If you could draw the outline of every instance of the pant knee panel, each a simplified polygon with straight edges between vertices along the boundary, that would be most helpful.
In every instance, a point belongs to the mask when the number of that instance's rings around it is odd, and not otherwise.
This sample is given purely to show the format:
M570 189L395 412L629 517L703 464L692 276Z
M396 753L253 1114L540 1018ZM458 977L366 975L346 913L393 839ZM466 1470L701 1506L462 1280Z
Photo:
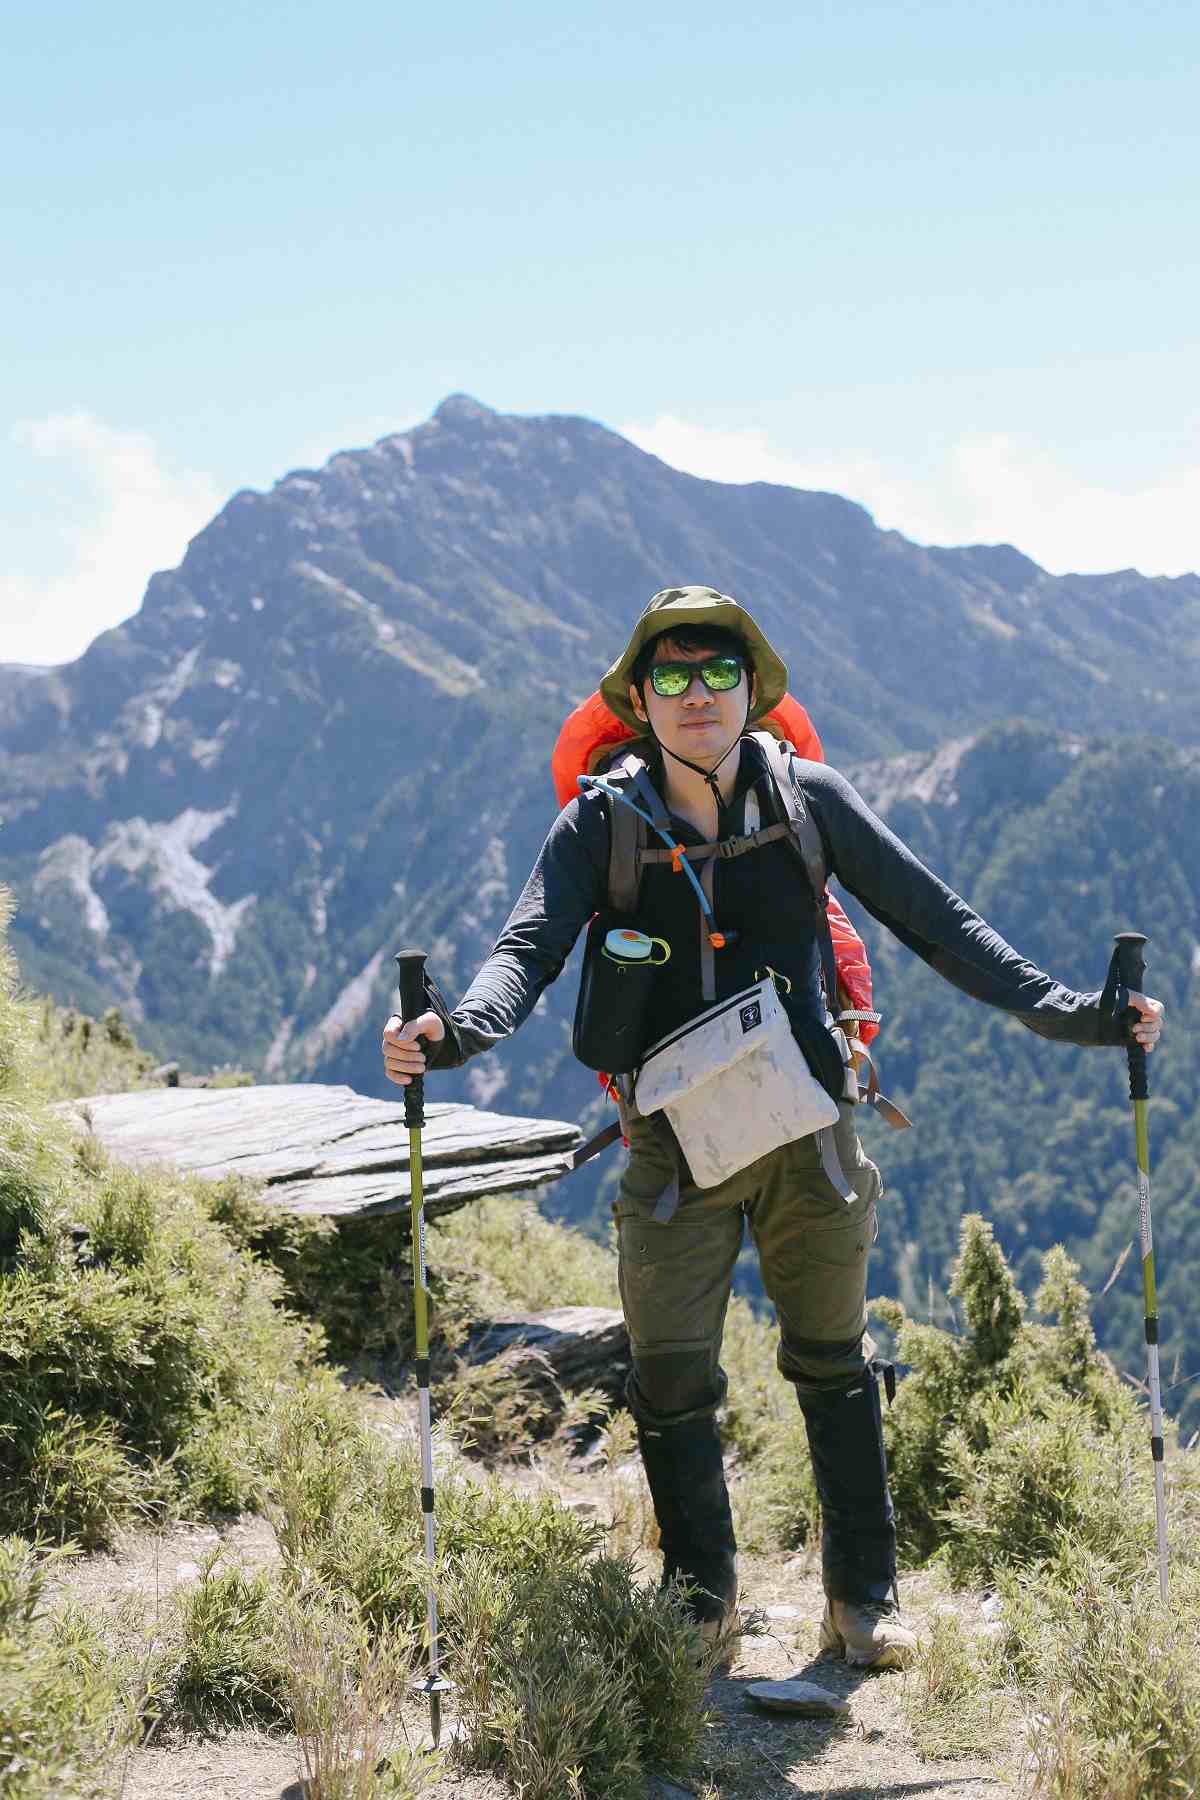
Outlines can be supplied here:
M810 1395L818 1398L823 1394L841 1394L867 1371L875 1352L875 1343L865 1331L861 1336L840 1342L798 1339L782 1333L776 1360L781 1374L794 1384L801 1400Z

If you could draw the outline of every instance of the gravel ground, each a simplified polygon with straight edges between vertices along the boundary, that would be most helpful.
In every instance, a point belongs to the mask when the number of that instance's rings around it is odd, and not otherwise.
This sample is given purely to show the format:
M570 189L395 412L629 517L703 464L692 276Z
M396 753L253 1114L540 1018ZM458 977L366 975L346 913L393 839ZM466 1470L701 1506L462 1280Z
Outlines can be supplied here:
M702 1751L705 1770L723 1800L872 1800L1001 1800L1013 1792L1011 1772L987 1762L924 1762L916 1755L902 1709L903 1675L868 1675L815 1653L822 1602L819 1580L803 1556L742 1559L743 1604L767 1614L765 1633L743 1637L735 1664L711 1683L708 1699L712 1719ZM121 1800L301 1800L299 1744L291 1737L248 1730L153 1743L130 1754L122 1771ZM176 1586L194 1580L203 1558L217 1546L250 1569L275 1561L274 1537L264 1520L245 1517L222 1532L197 1525L129 1536L112 1554L80 1560L59 1591L87 1605L113 1605L140 1595L149 1623ZM827 1687L851 1703L849 1720L792 1719L760 1712L745 1696L751 1681L797 1675ZM488 1777L450 1773L428 1794L431 1800L513 1800L510 1788ZM967 1596L947 1600L927 1576L904 1583L905 1613L918 1625L934 1606L955 1605L968 1620L977 1616L977 1604ZM585 1505L596 1484L574 1478L565 1497ZM405 1724L416 1742L422 1737L424 1718L418 1707Z

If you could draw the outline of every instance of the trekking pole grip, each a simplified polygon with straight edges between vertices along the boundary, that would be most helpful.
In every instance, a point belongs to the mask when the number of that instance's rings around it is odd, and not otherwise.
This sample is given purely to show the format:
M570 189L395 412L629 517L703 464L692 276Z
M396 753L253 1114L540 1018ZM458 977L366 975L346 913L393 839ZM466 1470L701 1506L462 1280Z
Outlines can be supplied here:
M425 968L427 953L421 950L409 949L397 953L394 959L397 963L401 1018L405 1024L417 1018L426 1010ZM421 1129L424 1125L424 1105L423 1076L415 1075L404 1089L405 1123L408 1129Z
M1130 931L1116 934L1101 1004L1122 1024L1129 1072L1130 1096L1133 1101L1148 1099L1147 1052L1132 1036L1132 1027L1141 1015L1128 1004L1128 990L1143 991L1145 968L1144 947L1148 940L1144 934Z

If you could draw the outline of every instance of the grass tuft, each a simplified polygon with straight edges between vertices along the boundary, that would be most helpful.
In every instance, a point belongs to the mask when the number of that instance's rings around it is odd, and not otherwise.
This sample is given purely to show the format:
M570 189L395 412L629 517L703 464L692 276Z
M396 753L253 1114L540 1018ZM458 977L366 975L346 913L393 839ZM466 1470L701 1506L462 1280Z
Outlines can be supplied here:
M967 1631L958 1615L944 1611L935 1612L921 1640L916 1664L905 1674L903 1705L918 1755L925 1761L991 1756L1001 1742L1012 1714L1012 1696L1002 1689L998 1657L990 1640Z
M126 1673L96 1626L75 1608L54 1619L47 1612L47 1588L63 1563L75 1552L71 1545L49 1550L16 1537L0 1538L0 1789L7 1800L106 1800L116 1759L133 1742L138 1730L137 1705L132 1704L125 1683Z

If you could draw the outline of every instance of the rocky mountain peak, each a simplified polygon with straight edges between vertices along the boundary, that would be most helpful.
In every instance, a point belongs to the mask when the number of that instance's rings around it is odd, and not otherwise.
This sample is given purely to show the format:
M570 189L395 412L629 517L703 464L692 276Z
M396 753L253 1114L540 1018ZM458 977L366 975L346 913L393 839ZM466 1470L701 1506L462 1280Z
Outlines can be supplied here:
M495 411L466 393L455 393L446 397L437 407L432 416L437 423L445 425L469 425L500 417Z
M811 708L831 761L858 764L907 752L913 762L872 777L896 805L927 805L976 790L998 763L1027 765L1049 753L1020 738L1002 753L963 742L1014 713L1077 732L1142 729L1154 692L1173 692L1160 726L1181 741L1200 740L1200 664L1186 653L1200 582L1053 578L1007 547L924 551L841 498L761 484L732 486L683 475L587 418L511 416L452 393L426 423L234 497L191 543L179 568L153 576L140 613L49 676L0 668L0 871L20 897L19 947L34 985L94 1008L117 1002L194 1060L258 1062L272 1073L364 1079L351 1054L362 1019L381 998L398 924L437 943L447 984L465 981L488 948L552 816L549 753L565 712L596 685L650 594L671 582L708 581L744 599L792 666L792 690ZM562 1062L564 989L521 1037L521 1069ZM484 1058L465 1080L505 1081Z

